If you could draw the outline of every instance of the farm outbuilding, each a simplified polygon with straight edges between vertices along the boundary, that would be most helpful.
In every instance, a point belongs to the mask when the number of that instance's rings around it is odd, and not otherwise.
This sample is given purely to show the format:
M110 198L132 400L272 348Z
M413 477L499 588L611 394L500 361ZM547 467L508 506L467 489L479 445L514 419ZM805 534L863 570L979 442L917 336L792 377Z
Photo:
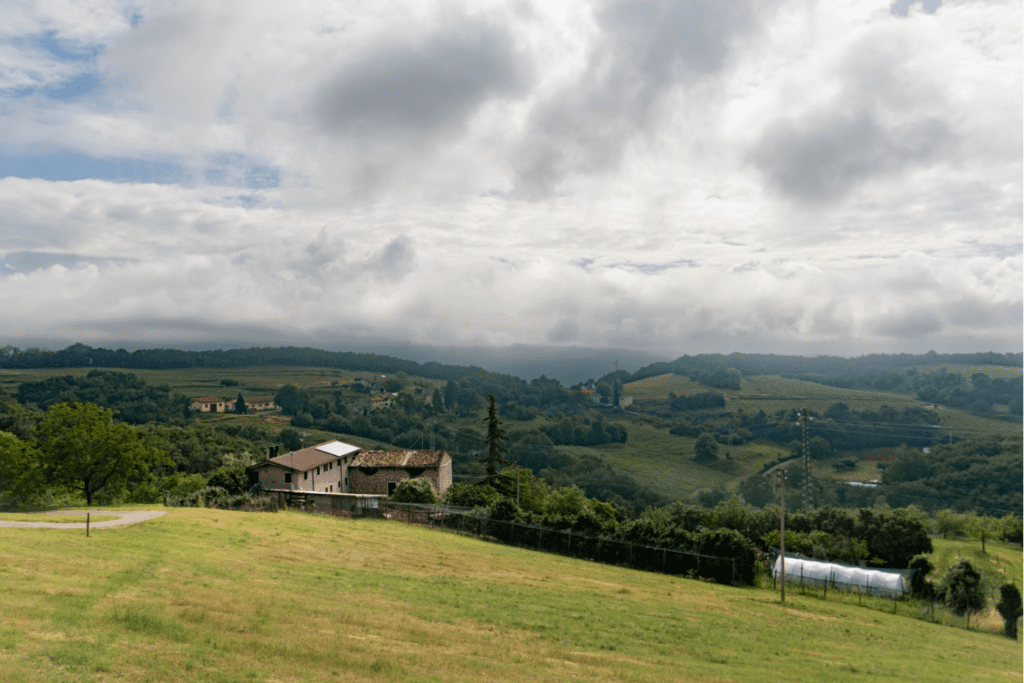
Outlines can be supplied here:
M910 576L914 570L898 570L870 569L842 564L825 562L786 555L785 562L785 574L787 583L862 593L885 598L899 598L908 592ZM782 578L782 556L775 558L774 575L777 580Z

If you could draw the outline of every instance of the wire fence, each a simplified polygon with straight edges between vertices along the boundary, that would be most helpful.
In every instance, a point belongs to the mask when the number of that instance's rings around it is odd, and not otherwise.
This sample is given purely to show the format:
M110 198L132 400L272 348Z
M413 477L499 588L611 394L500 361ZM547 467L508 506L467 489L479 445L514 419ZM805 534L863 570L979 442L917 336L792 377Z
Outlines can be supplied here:
M381 506L382 515L388 519L458 532L507 545L648 571L714 581L718 583L736 585L754 583L755 565L732 558L708 555L695 552L647 545L626 540L589 535L566 529L558 529L508 520L495 520L473 508L398 503L388 502Z

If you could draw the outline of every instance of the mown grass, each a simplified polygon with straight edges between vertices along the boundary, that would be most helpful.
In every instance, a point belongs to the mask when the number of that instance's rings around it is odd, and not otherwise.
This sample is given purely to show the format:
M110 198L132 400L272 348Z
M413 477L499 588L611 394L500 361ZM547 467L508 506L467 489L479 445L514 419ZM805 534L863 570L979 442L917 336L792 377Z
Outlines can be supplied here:
M1020 423L983 417L963 410L923 403L910 394L837 388L805 381L766 375L742 378L740 390L714 390L726 397L725 411L755 413L762 410L770 417L780 411L804 408L822 413L835 403L846 403L853 411L876 411L886 405L899 409L919 407L935 410L939 415L940 432L944 434L950 431L958 438L987 434L1009 435L1020 431ZM671 391L678 395L702 393L712 389L683 377L669 374L644 379L625 385L622 395L632 395L640 399L665 399Z
M63 514L59 515L41 514L23 514L4 512L0 512L0 521L19 522L39 522L63 524L78 523L85 524L87 521L87 516L85 512L79 514L71 515ZM120 518L118 516L106 515L90 514L88 521L92 523L115 520Z
M956 374L961 374L967 381L974 373L981 373L987 375L992 378L1010 378L1022 376L1022 368L1017 367L999 366L971 365L945 364L944 365L926 366L917 366L918 372L936 372L940 371L944 368L947 373Z
M694 446L696 439L669 434L667 426L657 424L653 421L626 422L629 436L626 444L610 444L593 448L577 447L559 447L560 450L581 455L590 451L597 453L608 462L655 492L671 500L685 500L696 491L719 487L729 487L743 477L759 471L764 463L788 453L788 449L769 442L759 440L729 448L723 444L719 448L719 460L713 463L703 464L694 461Z
M1006 583L1013 583L1022 589L1021 581L1024 574L1024 559L1020 545L990 539L986 540L984 553L979 539L969 538L933 538L934 551L931 558L936 567L931 580L939 582L949 568L961 560L966 559L972 563L982 576L982 586L991 608L999 598L999 587ZM992 610L988 610L980 616L980 623L993 629L1002 627L1001 617Z
M353 521L290 513L268 514L174 508L164 517L130 527L102 530L89 539L57 530L0 529L0 663L5 681L173 680L218 681L565 681L776 681L856 680L867 676L882 681L1016 680L1023 665L1018 645L990 634L946 628L840 602L792 594L784 607L772 591L725 587L505 547L444 532L384 521Z

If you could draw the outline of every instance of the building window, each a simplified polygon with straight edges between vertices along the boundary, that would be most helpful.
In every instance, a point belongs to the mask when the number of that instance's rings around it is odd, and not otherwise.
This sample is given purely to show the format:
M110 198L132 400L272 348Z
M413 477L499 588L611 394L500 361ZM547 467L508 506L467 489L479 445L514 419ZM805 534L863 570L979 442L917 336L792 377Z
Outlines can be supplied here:
M303 479L306 480L308 479L308 471L304 472L303 473Z
M285 473L284 476L284 482L287 483L291 483L292 477L291 473Z

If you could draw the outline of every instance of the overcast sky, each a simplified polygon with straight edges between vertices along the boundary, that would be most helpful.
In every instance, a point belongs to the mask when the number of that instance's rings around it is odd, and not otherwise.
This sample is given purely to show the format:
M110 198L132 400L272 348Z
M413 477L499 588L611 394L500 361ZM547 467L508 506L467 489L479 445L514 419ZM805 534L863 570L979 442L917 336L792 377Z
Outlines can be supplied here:
M525 344L636 348L664 354L743 351L856 355L872 352L1019 351L1022 347L1022 20L1020 1L703 0L576 2L217 1L7 0L0 38L0 344L43 339L54 349L76 341L105 346L174 346L232 337L252 346L294 340L326 347L344 339L375 338L443 345Z

